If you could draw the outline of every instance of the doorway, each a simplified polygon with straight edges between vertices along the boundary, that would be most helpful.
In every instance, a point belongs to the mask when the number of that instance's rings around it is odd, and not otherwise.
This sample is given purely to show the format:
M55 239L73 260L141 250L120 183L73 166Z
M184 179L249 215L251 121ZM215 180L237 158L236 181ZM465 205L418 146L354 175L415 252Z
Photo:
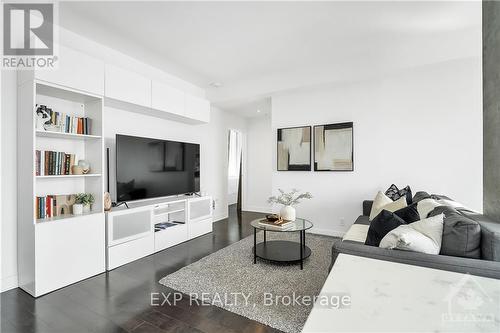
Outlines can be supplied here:
M227 198L229 210L236 210L239 214L242 209L242 169L242 133L234 129L230 129L228 135L228 177Z

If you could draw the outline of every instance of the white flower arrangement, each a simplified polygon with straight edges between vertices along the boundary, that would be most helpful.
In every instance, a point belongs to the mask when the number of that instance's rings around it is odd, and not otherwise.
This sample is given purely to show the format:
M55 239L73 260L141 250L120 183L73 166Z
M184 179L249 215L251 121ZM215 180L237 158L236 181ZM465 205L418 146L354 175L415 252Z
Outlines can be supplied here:
M313 198L313 197L310 192L301 193L300 194L298 189L292 189L292 191L287 193L281 189L277 189L280 193L280 195L278 196L273 196L269 197L268 202L270 204L280 204L286 206L293 206L297 205L304 199L309 199Z

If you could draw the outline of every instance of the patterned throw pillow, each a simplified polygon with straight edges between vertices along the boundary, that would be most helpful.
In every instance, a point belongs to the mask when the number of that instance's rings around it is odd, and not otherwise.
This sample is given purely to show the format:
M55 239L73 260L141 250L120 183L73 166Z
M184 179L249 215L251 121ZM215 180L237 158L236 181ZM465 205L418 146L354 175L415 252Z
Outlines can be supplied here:
M402 197L406 197L407 204L410 205L412 202L412 194L410 186L406 186L406 187L402 189L398 189L398 187L394 184L393 184L386 190L385 195L392 199L394 201L395 201Z

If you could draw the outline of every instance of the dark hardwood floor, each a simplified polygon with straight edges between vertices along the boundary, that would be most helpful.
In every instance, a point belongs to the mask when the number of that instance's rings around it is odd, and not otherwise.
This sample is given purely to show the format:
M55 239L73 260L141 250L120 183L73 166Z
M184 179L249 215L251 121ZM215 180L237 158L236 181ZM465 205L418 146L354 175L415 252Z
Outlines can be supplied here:
M161 278L197 260L252 234L253 230L249 223L253 219L261 216L261 214L244 212L238 217L234 205L230 210L229 218L215 223L213 233L205 235L150 256L35 299L20 289L14 289L0 294L1 333L22 332L72 333L77 332L131 332L135 333L158 332L190 332L223 333L280 332L267 326L214 306L190 306L187 297L175 305L151 306L151 293L158 292L166 294L174 291L158 283Z

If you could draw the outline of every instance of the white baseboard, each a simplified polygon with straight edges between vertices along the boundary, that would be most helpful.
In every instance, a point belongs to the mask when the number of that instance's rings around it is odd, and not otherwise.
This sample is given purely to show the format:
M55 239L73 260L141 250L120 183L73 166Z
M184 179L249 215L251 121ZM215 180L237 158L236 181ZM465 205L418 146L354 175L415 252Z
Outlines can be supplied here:
M246 206L245 208L244 206L244 211L254 212L261 213L270 213L271 211L270 207L251 206Z
M0 292L2 292L10 290L18 287L18 276L16 275L12 275L14 276L3 277L5 278L0 279Z
M328 229L325 229L317 228L314 227L307 231L311 232L310 233L328 236L339 237L343 237L345 233L344 231L340 231Z
M227 213L226 215L214 216L213 218L213 222L217 222L225 219L228 218L228 217Z

